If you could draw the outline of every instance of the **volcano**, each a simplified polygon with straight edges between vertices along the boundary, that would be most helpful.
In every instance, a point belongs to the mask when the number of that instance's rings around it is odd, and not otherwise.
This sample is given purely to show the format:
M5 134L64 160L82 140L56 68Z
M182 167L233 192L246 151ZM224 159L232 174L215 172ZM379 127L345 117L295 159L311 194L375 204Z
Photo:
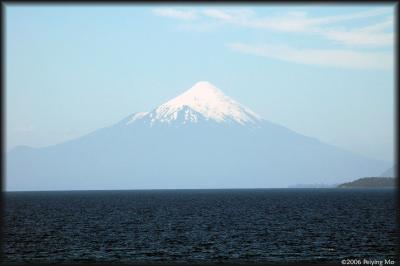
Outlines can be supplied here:
M387 163L368 158L322 142L317 139L297 133L285 127L268 121L223 93L220 89L208 82L202 80L181 94L148 112L135 112L110 127L102 128L82 137L55 145L39 148L20 146L8 152L6 160L6 190L92 190L115 189L186 189L231 188L267 188L286 187L298 184L335 184L347 182L360 177L378 175L391 165Z

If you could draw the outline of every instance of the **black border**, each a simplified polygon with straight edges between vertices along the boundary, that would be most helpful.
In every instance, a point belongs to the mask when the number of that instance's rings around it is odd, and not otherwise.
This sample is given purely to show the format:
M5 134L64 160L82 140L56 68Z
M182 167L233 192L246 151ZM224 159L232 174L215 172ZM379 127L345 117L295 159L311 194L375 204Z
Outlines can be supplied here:
M5 193L5 171L6 151L5 147L6 109L6 73L5 69L6 51L6 9L7 5L26 5L30 6L47 5L57 6L61 5L88 6L93 6L97 5L106 6L133 5L205 5L221 4L236 5L258 4L261 5L339 5L352 5L395 4L395 34L394 53L395 57L394 62L394 121L395 151L394 158L395 164L394 168L396 179L396 221L397 227L395 232L398 237L396 244L397 255L395 265L400 264L400 197L399 188L400 184L398 176L399 170L399 142L397 137L399 133L399 126L398 122L399 106L397 101L399 94L398 71L399 53L398 48L399 40L398 28L399 30L399 2L386 0L380 1L365 1L359 0L345 1L341 0L335 1L296 1L292 0L276 1L257 1L253 0L249 1L232 0L228 1L212 1L208 0L196 1L191 0L187 1L178 0L178 1L171 0L129 1L117 0L119 1L81 1L77 0L63 1L37 1L15 0L13 1L1 1L0 11L1 19L0 33L1 39L1 64L0 68L1 78L1 93L0 97L1 111L0 121L1 125L1 173L0 186L1 190L0 203L0 235L3 236L4 215ZM66 263L26 263L22 265L55 265L59 264L66 265L155 265L183 266L188 265L197 265L201 266L212 265L247 265L244 263L199 263L192 264L168 262L166 263L131 263L127 264L98 262L90 263ZM267 263L260 263L254 262L249 265L317 265L321 264L326 265L341 265L338 259L338 262L289 262ZM1 240L0 245L0 264L7 265L2 263L3 251L3 243ZM21 265L20 263L13 263L12 265Z

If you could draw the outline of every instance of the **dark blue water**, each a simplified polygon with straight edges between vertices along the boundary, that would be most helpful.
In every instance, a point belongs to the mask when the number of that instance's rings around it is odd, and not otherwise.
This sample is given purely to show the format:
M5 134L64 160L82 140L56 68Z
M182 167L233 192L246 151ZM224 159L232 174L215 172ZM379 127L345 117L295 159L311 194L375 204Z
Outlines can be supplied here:
M47 192L5 192L3 260L7 262L179 262L184 263L310 261L340 262L343 258L394 259L396 249L395 190L317 189L261 189L257 190L181 190L113 191Z

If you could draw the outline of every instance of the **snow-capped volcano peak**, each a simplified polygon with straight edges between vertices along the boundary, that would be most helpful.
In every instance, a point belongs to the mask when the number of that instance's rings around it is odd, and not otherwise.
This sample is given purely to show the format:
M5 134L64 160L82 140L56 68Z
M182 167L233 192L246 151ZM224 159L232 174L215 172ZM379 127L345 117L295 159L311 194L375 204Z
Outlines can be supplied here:
M210 102L214 101L215 103L218 99L223 101L223 97L227 97L219 89L212 84L206 81L200 81L195 84L189 89L177 97L168 102L174 101L176 104L178 100L179 101L183 103L193 103L193 101L201 102L200 101L206 102Z
M205 81L200 81L193 85L192 87L176 97L166 102L155 109L151 112L142 112L132 115L128 120L127 125L138 120L145 121L151 125L161 123L166 123L171 124L172 122L180 124L196 123L202 120L209 121L233 123L238 123L242 125L251 124L255 125L263 120L260 116L255 113L224 94L221 90L209 82Z
M214 85L206 81L198 82L192 87L180 95L164 103L154 110L153 121L170 122L177 119L180 111L184 110L185 121L197 122L199 118L198 115L207 120L213 120L218 122L229 121L234 121L241 124L252 123L257 123L261 118L261 117L247 108L244 107L226 95Z

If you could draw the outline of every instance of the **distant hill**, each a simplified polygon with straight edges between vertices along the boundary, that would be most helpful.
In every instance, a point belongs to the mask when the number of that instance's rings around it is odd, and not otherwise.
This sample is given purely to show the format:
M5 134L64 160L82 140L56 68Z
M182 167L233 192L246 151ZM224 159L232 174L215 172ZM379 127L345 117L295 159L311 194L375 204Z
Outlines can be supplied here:
M395 167L395 166L388 169L380 175L382 176L380 177L395 177L394 171Z
M395 182L395 178L391 177L364 177L351 182L345 183L342 184L337 187L341 188L393 188L396 186Z

